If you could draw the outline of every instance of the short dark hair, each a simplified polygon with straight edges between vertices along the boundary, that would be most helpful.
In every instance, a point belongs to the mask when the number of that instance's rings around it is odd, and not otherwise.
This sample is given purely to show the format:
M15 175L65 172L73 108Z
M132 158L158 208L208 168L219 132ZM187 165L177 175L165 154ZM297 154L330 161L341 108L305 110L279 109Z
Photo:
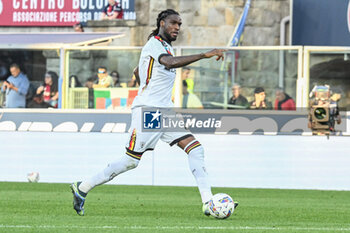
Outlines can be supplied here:
M14 68L20 69L19 65L17 63L12 63L10 66L10 68L16 67Z
M98 69L103 69L107 71L107 68L104 66L99 66Z
M257 87L256 89L255 87L254 94L257 94L262 92L266 92L265 91L263 87Z

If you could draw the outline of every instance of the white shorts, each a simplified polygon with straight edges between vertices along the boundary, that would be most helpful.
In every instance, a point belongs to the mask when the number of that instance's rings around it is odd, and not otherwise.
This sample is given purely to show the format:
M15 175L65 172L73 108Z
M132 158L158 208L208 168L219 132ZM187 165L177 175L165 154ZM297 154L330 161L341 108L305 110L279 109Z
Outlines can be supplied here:
M154 149L159 139L167 143L172 146L184 139L192 136L191 132L186 130L179 132L163 132L159 131L149 132L142 132L143 122L142 107L138 107L133 109L132 110L132 118L129 133L128 139L126 145L126 150L127 150L126 154L130 156L139 160L141 159L142 155L145 151Z

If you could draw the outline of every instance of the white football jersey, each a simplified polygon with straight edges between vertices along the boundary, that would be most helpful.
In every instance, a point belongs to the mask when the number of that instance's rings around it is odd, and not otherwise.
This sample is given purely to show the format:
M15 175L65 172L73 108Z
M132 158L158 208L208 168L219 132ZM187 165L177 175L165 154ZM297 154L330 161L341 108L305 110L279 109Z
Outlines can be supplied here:
M171 100L172 95L172 91L175 79L176 73L176 69L168 69L163 65L159 63L159 59L161 56L168 55L174 56L174 51L170 44L163 40L158 36L154 36L150 38L143 48L141 54L139 62L139 66L140 87L132 105L132 108L144 106L155 107L173 107L173 104Z

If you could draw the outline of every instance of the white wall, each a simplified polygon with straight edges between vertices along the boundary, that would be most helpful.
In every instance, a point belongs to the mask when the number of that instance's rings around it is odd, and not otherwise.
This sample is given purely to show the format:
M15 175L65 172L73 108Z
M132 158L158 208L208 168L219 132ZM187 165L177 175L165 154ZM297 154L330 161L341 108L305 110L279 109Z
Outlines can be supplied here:
M319 189L350 190L350 149L348 137L332 137L328 140L322 136L264 136L252 135L248 136L236 135L195 135L205 147L207 167L213 186L268 188ZM41 177L40 182L60 182L67 183L86 178L98 172L111 162L124 153L124 146L127 139L127 134L95 133L56 133L22 132L0 132L0 181L26 181L26 174L33 171L38 171ZM186 154L175 146L171 147L160 141L154 152L146 152L138 168L114 179L111 183L147 185L194 186L195 182L188 168Z

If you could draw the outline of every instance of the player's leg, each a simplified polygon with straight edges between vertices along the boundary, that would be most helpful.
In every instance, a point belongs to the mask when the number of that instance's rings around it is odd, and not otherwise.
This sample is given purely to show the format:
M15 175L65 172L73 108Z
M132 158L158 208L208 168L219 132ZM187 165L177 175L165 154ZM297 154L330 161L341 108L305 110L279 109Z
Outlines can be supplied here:
M132 122L131 126L132 130L129 135L130 141L129 139L126 145L126 150L125 154L121 156L118 160L108 165L105 169L88 179L81 182L76 182L70 185L73 193L73 204L74 208L79 215L84 215L84 208L85 198L88 192L97 186L105 183L111 180L115 177L122 173L137 167L140 160L144 152L148 150L152 150L159 139L161 135L160 133L143 133L139 130L140 122L141 118L139 109L134 109L132 115Z
M177 143L179 147L185 151L188 155L188 160L190 169L196 180L201 197L203 203L207 203L212 197L211 186L209 182L208 174L206 170L204 158L204 149L202 145L192 135L181 140Z
M125 154L117 160L112 163L108 164L108 165L105 169L93 176L89 179L81 182L79 186L79 190L85 194L86 194L92 189L97 186L105 183L111 180L118 175L129 170L136 168L142 156L143 152L135 152L136 140L136 129L134 129L130 135L130 139L127 145Z
M100 172L93 176L88 179L81 182L76 182L71 184L71 188L73 193L73 206L76 211L79 215L84 215L84 207L85 199L87 195L90 190L97 186L105 183L111 180L118 175L122 173L137 167L140 157L141 159L142 154L137 155L136 153L133 153L133 156L128 155L128 150L125 155L121 156L119 159L112 163L108 164L108 166ZM133 157L139 156L139 159Z
M209 210L209 202L213 195L211 190L211 186L209 181L208 172L207 174L204 158L204 149L202 145L196 140L192 134L188 134L180 133L164 133L161 139L166 142L171 142L170 145L171 146L176 144L188 154L188 158L189 166L196 180L197 184L201 197L203 205L202 209L204 214L208 216L210 215ZM238 205L238 203L235 203L235 209ZM174 140L169 140L172 138L178 138Z
M161 139L166 142L167 142L172 146L176 144L188 154L188 161L190 169L195 178L201 197L203 203L203 207L206 207L206 203L208 203L212 196L211 187L209 180L208 175L206 171L204 159L204 150L202 145L196 140L192 134L188 134L188 132L178 133L172 133L164 133ZM210 212L203 210L206 215Z

